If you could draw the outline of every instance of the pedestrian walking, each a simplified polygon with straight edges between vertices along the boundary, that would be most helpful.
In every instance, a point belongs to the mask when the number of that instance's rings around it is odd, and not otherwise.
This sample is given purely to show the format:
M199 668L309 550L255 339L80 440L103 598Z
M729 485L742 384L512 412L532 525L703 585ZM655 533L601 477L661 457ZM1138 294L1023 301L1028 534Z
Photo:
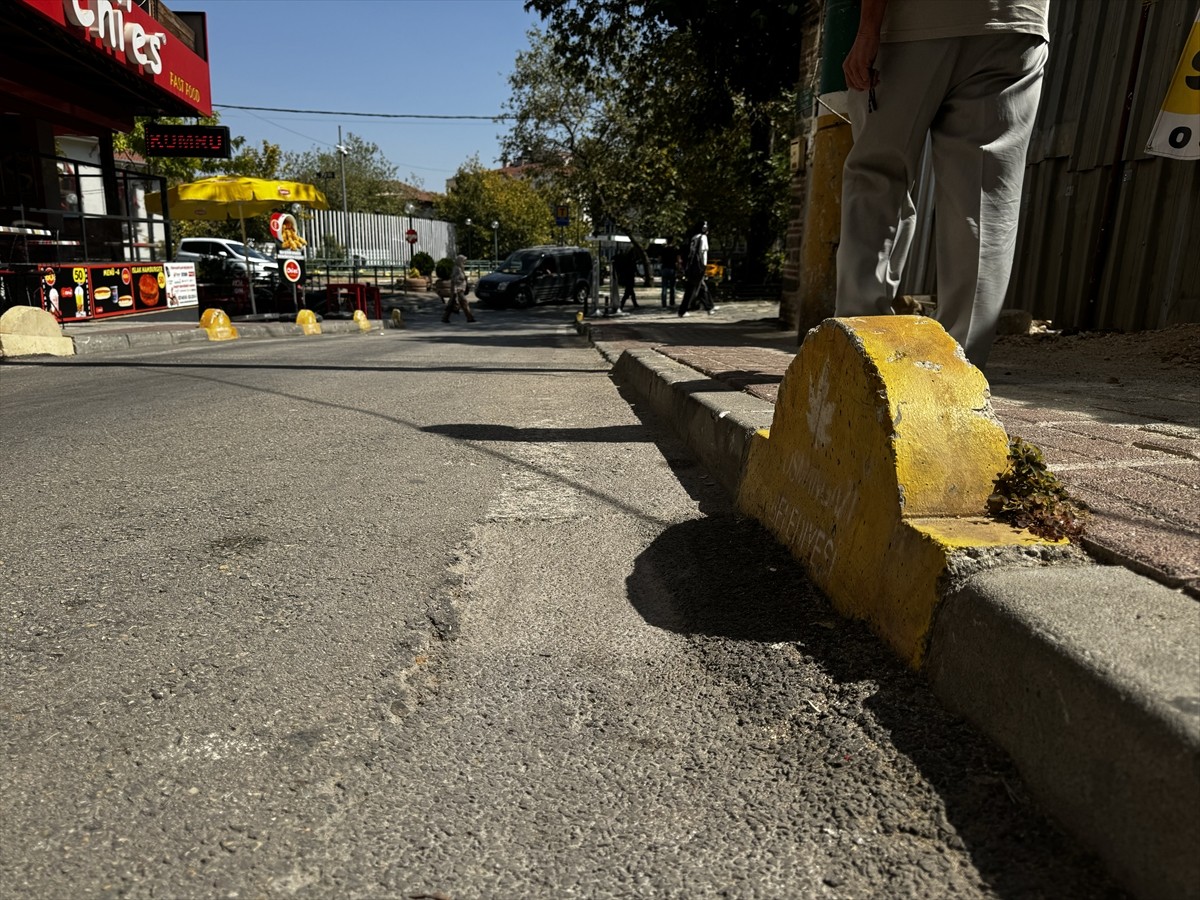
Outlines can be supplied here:
M663 308L676 308L676 282L677 272L680 266L680 251L673 237L669 237L662 251L660 268L661 284L661 304Z
M629 248L618 254L615 263L618 286L622 288L623 292L618 308L623 310L627 300L631 300L633 308L638 308L638 304L635 291L636 273L636 258L633 248Z
M466 270L467 257L459 253L456 258L451 277L451 296L444 308L442 322L449 323L452 312L461 310L464 314L468 323L472 323L476 321L470 308L467 298L470 288Z
M693 305L703 306L711 316L716 309L709 296L705 278L708 256L708 224L704 222L690 240L687 259L684 270L685 278L685 289L678 315L682 317L688 314Z
M862 0L856 39L843 64L854 144L844 164L841 238L837 258L837 316L890 315L917 225L912 194L927 133L930 139L935 180L937 287L937 318L977 367L986 364L1011 274L1019 216L1026 151L1039 102L1048 48L1048 0Z

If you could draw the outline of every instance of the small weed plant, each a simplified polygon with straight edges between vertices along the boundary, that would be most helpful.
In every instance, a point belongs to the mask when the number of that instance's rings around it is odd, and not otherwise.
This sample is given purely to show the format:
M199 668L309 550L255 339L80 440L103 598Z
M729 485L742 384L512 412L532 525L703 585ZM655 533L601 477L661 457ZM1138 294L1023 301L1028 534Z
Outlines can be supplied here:
M989 513L995 518L1049 540L1077 540L1083 533L1087 510L1085 505L1071 498L1057 477L1049 471L1038 448L1017 436L1010 440L1008 468L997 480L988 502Z

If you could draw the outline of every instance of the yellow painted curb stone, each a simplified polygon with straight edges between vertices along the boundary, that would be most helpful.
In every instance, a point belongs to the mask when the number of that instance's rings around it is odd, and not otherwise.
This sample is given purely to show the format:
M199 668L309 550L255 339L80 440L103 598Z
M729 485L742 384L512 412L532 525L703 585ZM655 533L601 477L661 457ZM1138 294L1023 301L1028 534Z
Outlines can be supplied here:
M372 329L370 323L364 311L360 310L355 310L353 317L354 322L358 325L360 332L368 332Z
M0 356L9 357L32 355L70 356L75 354L74 340L63 335L61 326L55 316L39 307L25 306L15 306L0 315Z
M998 475L1007 467L1008 437L991 410L989 384L937 322L925 317L887 316L827 320L809 333L780 385L772 426L753 439L738 496L738 507L764 524L805 566L810 576L842 614L867 621L911 666L920 666L944 577L958 557L1051 543L985 518L986 502Z
M304 334L309 335L321 334L322 332L320 324L316 320L315 312L307 309L303 309L297 314L295 322L302 330Z
M200 327L207 331L209 341L222 341L239 339L237 329L232 325L227 313L220 309L211 308L205 310L200 319Z

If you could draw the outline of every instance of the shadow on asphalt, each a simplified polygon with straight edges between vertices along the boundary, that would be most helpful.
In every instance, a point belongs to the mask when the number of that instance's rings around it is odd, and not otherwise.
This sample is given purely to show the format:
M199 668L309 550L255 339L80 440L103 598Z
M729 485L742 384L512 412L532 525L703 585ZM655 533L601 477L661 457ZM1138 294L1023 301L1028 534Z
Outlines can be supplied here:
M540 427L522 428L498 424L481 424L464 423L426 426L422 427L422 431L464 441L504 441L537 443L542 442L646 443L653 440L643 425L624 425L589 428L552 428Z
M1110 881L1099 861L1076 844L1040 812L1026 792L1019 772L1001 749L941 705L922 676L908 669L861 623L841 618L786 550L759 523L736 514L727 495L705 473L670 432L647 423L682 485L699 504L703 517L667 527L639 556L626 582L629 602L649 625L691 637L701 665L725 686L733 711L748 730L789 735L765 750L777 755L779 772L808 797L847 796L847 781L863 780L854 796L873 795L870 768L857 775L852 768L885 756L880 769L891 772L885 758L889 744L912 762L940 799L950 831L930 829L929 799L911 814L873 798L863 804L857 825L903 841L922 840L963 846L990 890L1000 897L1118 898L1127 896Z

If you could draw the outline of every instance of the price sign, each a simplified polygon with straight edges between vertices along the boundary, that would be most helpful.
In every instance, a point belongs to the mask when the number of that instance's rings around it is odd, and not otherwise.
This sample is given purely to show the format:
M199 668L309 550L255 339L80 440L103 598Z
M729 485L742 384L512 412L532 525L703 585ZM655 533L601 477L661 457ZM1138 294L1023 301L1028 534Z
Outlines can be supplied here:
M1200 13L1197 13L1153 130L1146 148L1147 153L1178 159L1200 160Z

